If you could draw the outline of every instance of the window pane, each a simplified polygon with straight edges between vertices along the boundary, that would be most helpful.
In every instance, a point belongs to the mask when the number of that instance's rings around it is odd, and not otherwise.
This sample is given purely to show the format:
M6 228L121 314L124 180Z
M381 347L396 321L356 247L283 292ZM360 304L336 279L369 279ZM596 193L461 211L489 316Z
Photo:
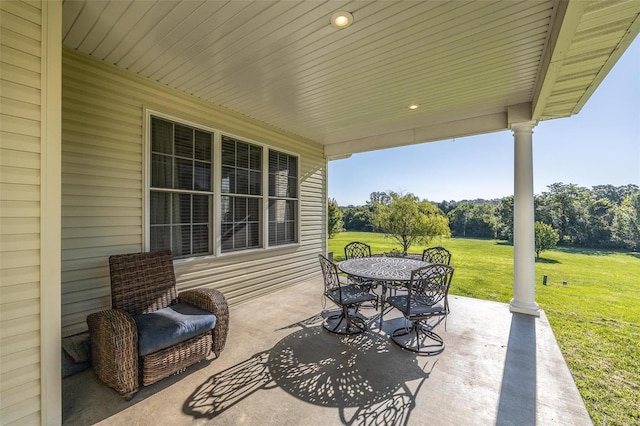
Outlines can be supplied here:
M193 129L188 127L176 124L175 127L175 134L174 138L175 142L175 155L190 158L194 158L194 146L193 139L194 141Z
M250 223L247 228L247 239L248 247L253 248L260 247L260 235L259 224L255 223Z
M277 227L276 223L272 222L269 222L269 232L268 230L269 236L269 245L271 246L276 245L276 231Z
M250 161L249 168L253 170L258 170L258 171L262 170L262 147L252 146L250 148Z
M209 253L209 230L208 225L193 225L192 244L192 254L205 254Z
M207 224L209 220L209 196L193 195L193 206L192 215L193 223Z
M297 198L297 178L293 177L289 177L288 181L287 196L287 197L292 198Z
M195 162L194 178L195 184L195 190L206 191L211 191L211 166L209 163Z
M269 200L269 245L276 245L294 243L297 241L297 201L289 200Z
M233 224L223 224L221 227L221 238L222 242L221 247L223 252L232 251L234 247L233 242Z
M286 171L279 171L275 173L274 180L274 184L275 192L271 195L278 197L286 197L288 193L288 177Z
M195 130L195 158L199 160L212 161L212 157L211 153L212 147L212 135L211 133Z
M269 173L275 173L277 170L278 160L278 156L277 152L270 150L269 153L269 162L268 160L269 166Z
M222 165L235 166L235 141L223 135L222 140Z
M189 190L193 189L193 163L191 160L187 160L176 158L175 161L175 173L176 179L175 184L175 188L180 189L185 189Z
M152 151L154 152L163 153L171 155L172 154L173 138L173 123L153 117L151 121L151 133Z
M173 216L172 223L191 223L191 194L173 194Z
M297 160L295 157L275 151L269 151L269 196L275 197L292 198L297 198Z
M248 221L258 222L260 218L260 199L250 198L247 203L247 209Z
M285 239L282 243L292 243L296 242L297 238L296 231L296 226L295 222L286 222L285 225L286 232L285 233Z
M237 182L236 187L236 194L249 194L249 185L248 170L238 169L236 171Z
M152 154L151 186L158 188L172 188L172 157L164 156L165 155Z
M234 229L234 249L244 248L248 247L247 246L247 225L243 223L238 223L240 224L235 224Z
M151 251L162 250L171 248L170 239L171 226L151 226L150 231L150 247Z
M174 256L185 256L191 254L191 244L190 237L191 225L179 225L172 227L172 243L171 248Z
M283 223L277 223L276 226L276 239L275 243L276 245L281 244L284 240L285 242L285 227Z
M285 220L286 202L285 200L269 200L269 221L274 222L282 222Z
M287 206L288 208L286 220L297 221L297 202L291 200L287 202Z
M249 180L249 195L262 195L262 185L261 172L250 171Z
M248 170L249 164L249 145L245 143L237 142L236 145L236 166L240 168L247 168Z
M230 167L222 167L221 184L221 191L224 193L236 193L236 188L235 169Z
M162 192L156 192L152 191L150 194L150 221L152 225L159 224L170 224L170 217L171 205L170 194Z
M275 174L269 173L268 179L269 179L268 183L269 187L268 189L269 193L269 196L275 196L276 192L276 178Z
M227 196L223 196L221 199L221 221L224 223L233 223L233 206L231 197Z
M247 207L247 199L239 197L234 197L234 222L243 222L247 220L247 213L246 215Z
M297 163L298 159L296 157L292 156L288 156L289 165L288 170L289 168L289 176L293 177L297 177Z

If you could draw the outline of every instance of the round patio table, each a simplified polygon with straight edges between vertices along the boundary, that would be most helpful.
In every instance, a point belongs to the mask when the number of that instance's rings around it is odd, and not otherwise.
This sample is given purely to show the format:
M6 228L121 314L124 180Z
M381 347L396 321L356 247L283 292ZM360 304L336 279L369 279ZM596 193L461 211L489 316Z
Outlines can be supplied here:
M340 270L348 275L374 281L381 286L382 290L380 298L380 330L382 327L382 322L387 289L392 282L394 286L406 286L411 280L411 272L416 269L430 265L430 263L419 260L399 257L364 257L349 259L341 262L337 265Z

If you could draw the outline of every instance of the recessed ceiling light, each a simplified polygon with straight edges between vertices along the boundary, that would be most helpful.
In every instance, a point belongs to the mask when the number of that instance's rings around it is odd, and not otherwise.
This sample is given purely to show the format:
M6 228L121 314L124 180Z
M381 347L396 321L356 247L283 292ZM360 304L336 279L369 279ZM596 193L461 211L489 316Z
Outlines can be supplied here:
M348 12L342 11L338 11L333 14L331 18L331 23L334 27L341 28L345 28L351 25L354 19L352 14Z
M420 105L418 104L411 104L413 105L409 105L408 108L412 110L414 110L418 108L419 108Z

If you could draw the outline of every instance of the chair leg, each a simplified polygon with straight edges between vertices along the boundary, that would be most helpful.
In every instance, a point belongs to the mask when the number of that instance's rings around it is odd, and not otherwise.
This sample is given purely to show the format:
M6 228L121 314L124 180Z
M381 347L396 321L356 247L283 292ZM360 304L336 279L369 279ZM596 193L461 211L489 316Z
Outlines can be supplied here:
M392 341L403 349L422 355L426 355L430 356L439 354L444 351L445 347L444 340L436 333L428 329L418 321L413 321L410 328L404 327L394 330L391 335Z
M331 333L343 335L353 335L361 333L366 330L366 323L364 319L357 315L357 309L354 313L354 315L349 315L349 306L343 305L341 313L332 315L326 318L323 324L323 328ZM336 325L333 325L334 321ZM343 324L344 322L344 326L340 326Z

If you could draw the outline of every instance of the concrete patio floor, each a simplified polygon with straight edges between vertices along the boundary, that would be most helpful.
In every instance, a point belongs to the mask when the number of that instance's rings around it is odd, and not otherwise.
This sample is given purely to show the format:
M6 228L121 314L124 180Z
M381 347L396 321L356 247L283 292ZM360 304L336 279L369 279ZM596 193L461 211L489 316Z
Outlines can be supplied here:
M425 425L588 425L592 423L559 348L544 312L538 318L511 313L505 304L450 295L451 312L444 330L443 322L435 329L446 341L446 350L437 356L419 356L400 349L389 340L388 333L403 323L394 311L386 317L381 331L374 320L370 330L358 336L344 337L331 334L322 329L322 282L318 280L304 283L231 307L229 339L219 359L205 360L180 374L141 389L129 403L98 380L90 368L63 380L63 423L70 425L109 424L144 425L210 424L215 425ZM369 307L361 312L372 317L377 313Z

